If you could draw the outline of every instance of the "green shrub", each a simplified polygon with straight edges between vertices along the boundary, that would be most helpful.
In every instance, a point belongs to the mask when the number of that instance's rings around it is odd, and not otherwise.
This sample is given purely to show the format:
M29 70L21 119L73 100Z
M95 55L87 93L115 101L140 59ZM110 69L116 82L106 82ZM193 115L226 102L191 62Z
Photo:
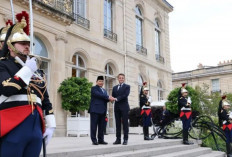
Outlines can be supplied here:
M75 113L81 111L87 110L89 107L91 96L91 91L92 83L89 82L86 78L72 77L71 78L65 79L61 84L58 90L59 93L61 93L62 103L62 107L63 109L71 112L71 113Z

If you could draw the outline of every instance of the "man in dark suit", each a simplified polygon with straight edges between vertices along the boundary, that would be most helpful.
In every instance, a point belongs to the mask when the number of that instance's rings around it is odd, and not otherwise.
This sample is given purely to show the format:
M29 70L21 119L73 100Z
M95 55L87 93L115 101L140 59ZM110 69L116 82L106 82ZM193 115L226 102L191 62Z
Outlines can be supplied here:
M104 141L104 134L105 118L107 110L107 102L115 100L110 96L109 97L105 89L102 88L104 83L104 77L102 76L98 76L96 83L96 86L93 86L91 90L91 102L89 112L90 112L91 134L91 139L93 143L93 145L104 144L108 144L108 143ZM98 128L98 139L97 141L96 134Z
M115 112L116 126L116 141L112 144L121 144L121 123L123 123L124 140L123 145L127 145L128 141L128 134L129 130L128 123L128 115L130 108L129 109L128 97L130 93L130 86L124 83L125 81L125 75L123 74L119 74L118 77L119 84L113 87L113 90L112 95L115 101L114 112Z

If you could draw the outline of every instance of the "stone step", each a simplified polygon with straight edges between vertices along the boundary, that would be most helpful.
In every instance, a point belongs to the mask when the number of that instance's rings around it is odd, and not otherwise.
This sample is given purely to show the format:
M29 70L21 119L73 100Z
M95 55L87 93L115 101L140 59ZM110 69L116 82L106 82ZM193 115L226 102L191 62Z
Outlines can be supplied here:
M94 156L98 155L111 154L121 152L133 152L139 150L152 149L154 148L159 149L157 148L163 149L167 147L174 146L181 146L182 148L181 142L183 141L179 140L157 140L152 141L141 141L141 142L137 144L129 143L130 144L126 146L122 145L111 145L113 144L106 145L102 145L96 146L90 145L86 148L76 148L72 145L71 144L63 143L62 145L50 146L48 153L47 151L47 156L50 157L77 157Z
M212 151L211 153L203 155L197 156L198 157L225 157L225 152L216 151Z
M138 150L122 152L112 153L102 155L98 155L88 156L91 157L148 157L160 155L165 153L166 154L176 152L187 150L198 148L198 145L193 145L185 146L187 145L182 145L178 144L180 145L166 146L161 147L155 148L157 147L151 148Z
M213 151L209 148L198 147L198 148L187 150L180 151L178 152L174 152L167 154L166 153L162 155L156 156L157 157L187 157L185 156L190 157L196 157L196 156L209 154Z

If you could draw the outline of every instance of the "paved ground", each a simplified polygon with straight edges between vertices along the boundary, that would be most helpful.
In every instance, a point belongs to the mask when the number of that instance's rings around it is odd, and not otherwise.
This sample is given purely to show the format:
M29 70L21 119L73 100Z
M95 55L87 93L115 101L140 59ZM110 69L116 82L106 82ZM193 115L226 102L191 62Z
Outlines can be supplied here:
M52 138L47 148L47 154L65 152L69 152L77 150L89 150L94 151L94 149L102 148L117 147L119 147L117 145L113 145L113 143L115 140L115 134L105 135L105 141L109 143L108 145L100 145L96 146L92 145L92 143L90 139L90 137L56 137ZM166 142L170 139L159 139L157 138L152 141L144 141L143 139L143 135L135 135L131 134L133 135L129 135L129 140L128 145L141 144L141 145L144 144L152 143L150 144ZM174 140L169 140L172 141Z

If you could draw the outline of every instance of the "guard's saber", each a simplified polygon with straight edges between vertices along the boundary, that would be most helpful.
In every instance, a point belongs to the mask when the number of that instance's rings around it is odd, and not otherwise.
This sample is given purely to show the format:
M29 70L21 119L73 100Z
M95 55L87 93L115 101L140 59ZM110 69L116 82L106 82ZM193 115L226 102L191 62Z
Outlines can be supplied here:
M33 32L33 11L32 4L32 0L29 0L30 15L30 51L32 55L34 51L33 50L33 42L34 44L33 39L34 35L33 34L34 30Z
M11 7L12 17L12 21L14 25L15 23L15 18L14 11L13 0L10 0Z

